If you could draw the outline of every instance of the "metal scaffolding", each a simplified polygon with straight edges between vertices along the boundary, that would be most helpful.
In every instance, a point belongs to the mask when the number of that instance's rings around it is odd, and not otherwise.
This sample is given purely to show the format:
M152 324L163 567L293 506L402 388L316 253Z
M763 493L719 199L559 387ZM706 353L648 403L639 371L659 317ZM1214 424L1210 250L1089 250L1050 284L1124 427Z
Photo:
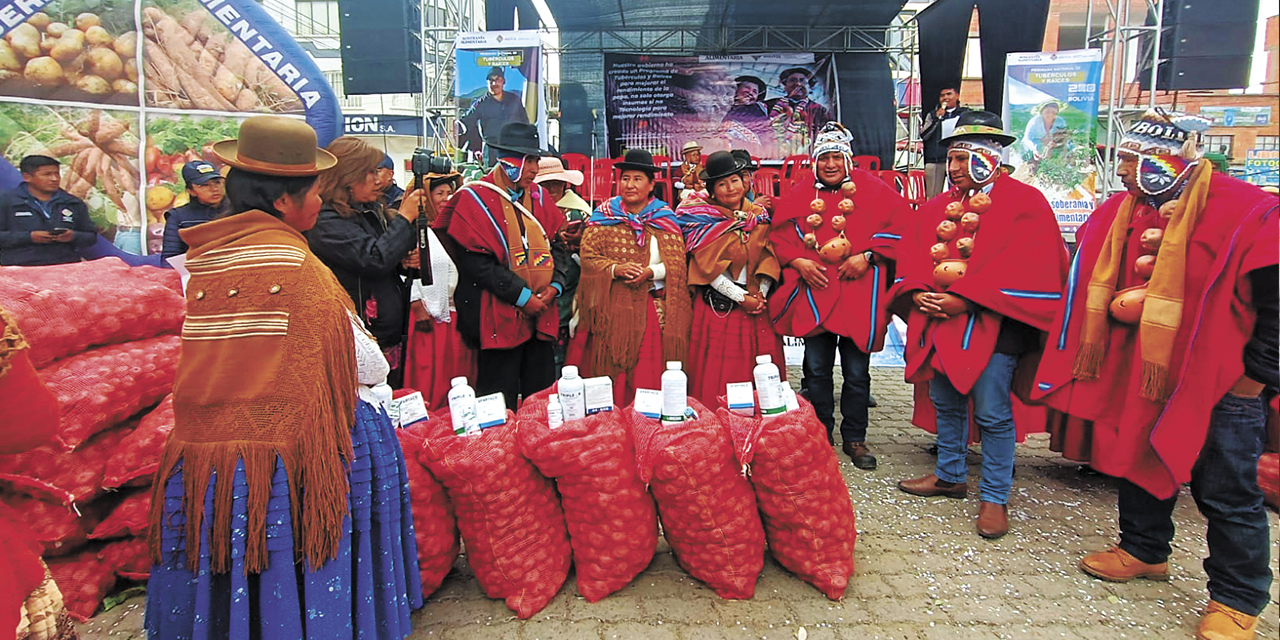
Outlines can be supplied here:
M1090 0L1086 15L1086 31L1089 48L1102 48L1104 59L1104 84L1107 90L1105 111L1100 111L1100 118L1104 121L1103 138L1096 158L1101 200L1124 189L1114 174L1115 162L1114 149L1118 146L1126 125L1135 116L1156 105L1157 76L1162 28L1162 3L1152 0L1102 0L1106 7L1106 15L1094 15L1094 1ZM1149 86L1144 101L1141 79L1149 74ZM1094 20L1099 20L1103 29L1094 34ZM1145 8L1141 15L1135 16L1134 7Z

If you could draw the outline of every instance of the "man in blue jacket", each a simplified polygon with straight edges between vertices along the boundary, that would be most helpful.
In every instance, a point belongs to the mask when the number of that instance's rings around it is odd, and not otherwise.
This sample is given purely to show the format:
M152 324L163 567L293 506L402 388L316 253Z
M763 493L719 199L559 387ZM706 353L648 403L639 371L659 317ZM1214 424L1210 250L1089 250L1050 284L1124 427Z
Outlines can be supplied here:
M180 236L180 231L214 219L224 210L225 180L212 164L199 160L186 163L181 171L189 198L188 204L175 208L166 213L166 222L161 255L164 260L177 255L183 254L188 250L188 246Z
M79 262L81 258L76 251L76 247L88 247L96 241L97 230L90 218L86 204L78 198L60 189L61 176L59 161L43 155L31 155L23 158L18 166L24 182L11 191L0 196L0 265L39 266Z

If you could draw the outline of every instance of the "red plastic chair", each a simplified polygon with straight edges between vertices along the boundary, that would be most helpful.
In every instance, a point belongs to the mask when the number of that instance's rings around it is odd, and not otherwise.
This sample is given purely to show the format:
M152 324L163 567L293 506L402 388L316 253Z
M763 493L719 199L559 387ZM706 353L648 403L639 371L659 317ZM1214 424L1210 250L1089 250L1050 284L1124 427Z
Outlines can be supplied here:
M593 164L594 168L594 177L587 171L587 178L590 182L590 187L588 191L588 200L594 205L606 200L614 195L615 182L614 169L614 160L606 158L595 160Z
M925 203L928 198L925 177L925 172L921 170L910 170L907 174L907 190L905 197L917 208Z
M779 198L782 194L782 185L784 181L780 170L773 168L761 168L756 171L753 176L753 185L755 193L766 195L773 199Z
M906 176L895 170L883 170L878 173L880 179L893 188L903 197L907 197L908 186Z
M667 156L662 156L656 155L652 157L655 165L664 168L657 176L668 180L672 180L671 158Z
M562 159L567 169L580 171L585 174L589 173L591 159L585 155L576 153L566 153L562 155Z
M872 172L878 172L880 169L880 159L876 156L861 155L852 157L856 166L864 170Z
M782 176L794 181L796 179L798 170L811 168L811 158L807 155L793 155L784 158L782 168Z

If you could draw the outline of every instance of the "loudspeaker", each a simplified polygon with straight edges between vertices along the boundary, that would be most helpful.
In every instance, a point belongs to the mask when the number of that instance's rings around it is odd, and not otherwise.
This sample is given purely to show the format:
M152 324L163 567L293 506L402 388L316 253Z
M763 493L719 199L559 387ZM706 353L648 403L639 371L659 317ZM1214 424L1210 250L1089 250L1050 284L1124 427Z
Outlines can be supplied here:
M1157 89L1164 90L1224 89L1242 88L1248 85L1260 0L1174 0L1163 3L1163 22L1159 54L1160 62L1156 77ZM1143 89L1150 89L1150 74L1148 65L1145 71L1140 72L1139 81Z
M421 10L417 0L339 0L340 42L345 94L352 95L394 93L418 93L422 91L423 44L421 34Z

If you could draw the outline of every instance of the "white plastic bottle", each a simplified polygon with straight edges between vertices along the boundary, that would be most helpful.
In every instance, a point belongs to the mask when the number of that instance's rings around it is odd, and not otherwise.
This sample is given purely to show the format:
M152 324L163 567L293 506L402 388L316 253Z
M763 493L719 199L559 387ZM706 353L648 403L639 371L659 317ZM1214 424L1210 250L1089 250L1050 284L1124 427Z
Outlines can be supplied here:
M770 355L757 355L756 360L756 365L753 370L753 376L761 415L765 417L772 417L785 412L785 402L783 397L779 369L772 362Z
M562 409L564 421L571 421L586 418L586 406L584 380L579 376L578 366L567 365L562 368L562 376L558 383L557 390L560 404Z
M558 394L549 394L547 409L547 419L549 428L554 429L562 425L564 421L564 416L562 406L559 400Z
M466 378L461 376L451 379L451 388L447 396L452 425L455 435L464 435L470 432L478 432L478 425L476 413L476 397L474 391L468 384Z
M661 377L662 411L661 418L663 423L680 423L684 421L687 405L687 376L682 370L682 364L678 361L668 361L665 370Z

